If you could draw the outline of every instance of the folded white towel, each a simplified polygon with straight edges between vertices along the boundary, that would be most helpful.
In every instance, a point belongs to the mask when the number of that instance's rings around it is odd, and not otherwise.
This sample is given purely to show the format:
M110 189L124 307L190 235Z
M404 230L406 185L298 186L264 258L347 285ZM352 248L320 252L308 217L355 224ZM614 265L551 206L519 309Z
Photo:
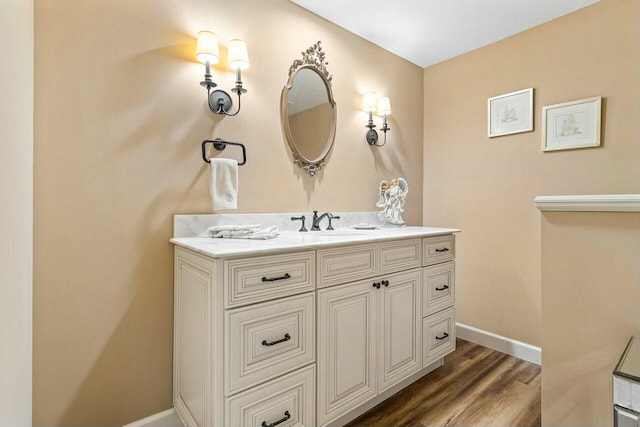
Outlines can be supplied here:
M228 231L244 231L242 230L256 231L262 228L262 224L252 224L250 225L222 225L212 226L207 229L209 232Z
M207 232L210 237L215 238L251 239L260 240L275 238L279 236L279 230L277 226L273 226L264 228L260 225L250 225L248 226L215 226L208 228Z
M245 236L240 236L237 238L242 238L259 240L263 240L275 238L279 236L279 230L277 226L273 226L269 227L263 228L255 232L248 234Z
M210 190L212 201L213 211L228 209L237 209L238 175L238 165L236 160L223 158L212 158L210 170L211 171Z

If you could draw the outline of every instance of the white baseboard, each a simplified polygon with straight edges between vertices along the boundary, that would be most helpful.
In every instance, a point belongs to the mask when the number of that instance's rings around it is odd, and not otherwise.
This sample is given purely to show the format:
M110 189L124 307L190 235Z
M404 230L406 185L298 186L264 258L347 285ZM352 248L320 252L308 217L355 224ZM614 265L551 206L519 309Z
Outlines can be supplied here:
M541 366L541 348L519 341L466 325L460 323L456 323L456 331L457 337L513 356Z
M183 424L174 408L172 408L131 423L124 426L125 427L183 427Z

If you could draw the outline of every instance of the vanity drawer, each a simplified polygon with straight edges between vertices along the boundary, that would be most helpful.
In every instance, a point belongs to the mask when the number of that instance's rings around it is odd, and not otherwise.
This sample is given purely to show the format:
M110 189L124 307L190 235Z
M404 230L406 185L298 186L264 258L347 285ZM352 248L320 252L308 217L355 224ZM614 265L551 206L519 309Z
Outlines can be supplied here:
M266 425L275 425L287 427L311 427L315 425L315 365L311 365L302 369L238 394L226 400L225 421L225 426L245 426L258 427Z
M422 265L421 252L421 248L422 244L421 239L412 239L399 241L379 243L379 274L390 273L419 267Z
M455 350L456 341L455 324L454 309L451 308L427 317L423 319L423 367L425 367Z
M278 301L259 304L254 306L225 311L225 321L228 332L225 336L225 395L227 396L265 380L272 379L315 360L315 295L311 293L287 298Z
M313 251L296 253L224 260L224 278L225 308L231 308L297 294L315 289L315 255Z
M423 265L426 266L453 260L455 256L455 235L447 235L445 236L439 236L424 238L423 241Z
M451 261L445 263L423 268L422 312L423 316L430 315L453 305L455 298L455 263Z
M371 244L319 250L317 252L317 266L318 276L317 287L320 288L367 278L374 277L377 273L376 244Z

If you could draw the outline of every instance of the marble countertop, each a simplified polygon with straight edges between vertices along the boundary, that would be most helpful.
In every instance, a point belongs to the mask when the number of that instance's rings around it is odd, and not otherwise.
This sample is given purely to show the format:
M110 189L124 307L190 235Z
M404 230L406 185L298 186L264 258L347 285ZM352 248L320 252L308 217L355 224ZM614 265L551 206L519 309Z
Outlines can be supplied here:
M261 255L298 250L313 250L347 245L373 243L391 240L452 234L460 231L459 229L451 228L417 227L387 228L382 227L374 230L358 230L351 228L341 228L334 231L302 232L287 230L281 232L278 238L266 240L227 239L217 239L206 237L175 237L169 241L178 246L189 249L206 256L217 258Z

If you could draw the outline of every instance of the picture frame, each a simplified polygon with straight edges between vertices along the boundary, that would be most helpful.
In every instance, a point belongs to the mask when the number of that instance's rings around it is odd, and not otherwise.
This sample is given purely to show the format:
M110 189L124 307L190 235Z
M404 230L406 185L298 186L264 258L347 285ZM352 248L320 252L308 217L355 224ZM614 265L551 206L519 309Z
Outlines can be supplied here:
M601 115L602 97L598 96L554 105L544 106L542 112L542 152L581 148L596 147L601 146Z
M529 88L497 96L488 99L488 138L526 132L533 131L533 88Z

